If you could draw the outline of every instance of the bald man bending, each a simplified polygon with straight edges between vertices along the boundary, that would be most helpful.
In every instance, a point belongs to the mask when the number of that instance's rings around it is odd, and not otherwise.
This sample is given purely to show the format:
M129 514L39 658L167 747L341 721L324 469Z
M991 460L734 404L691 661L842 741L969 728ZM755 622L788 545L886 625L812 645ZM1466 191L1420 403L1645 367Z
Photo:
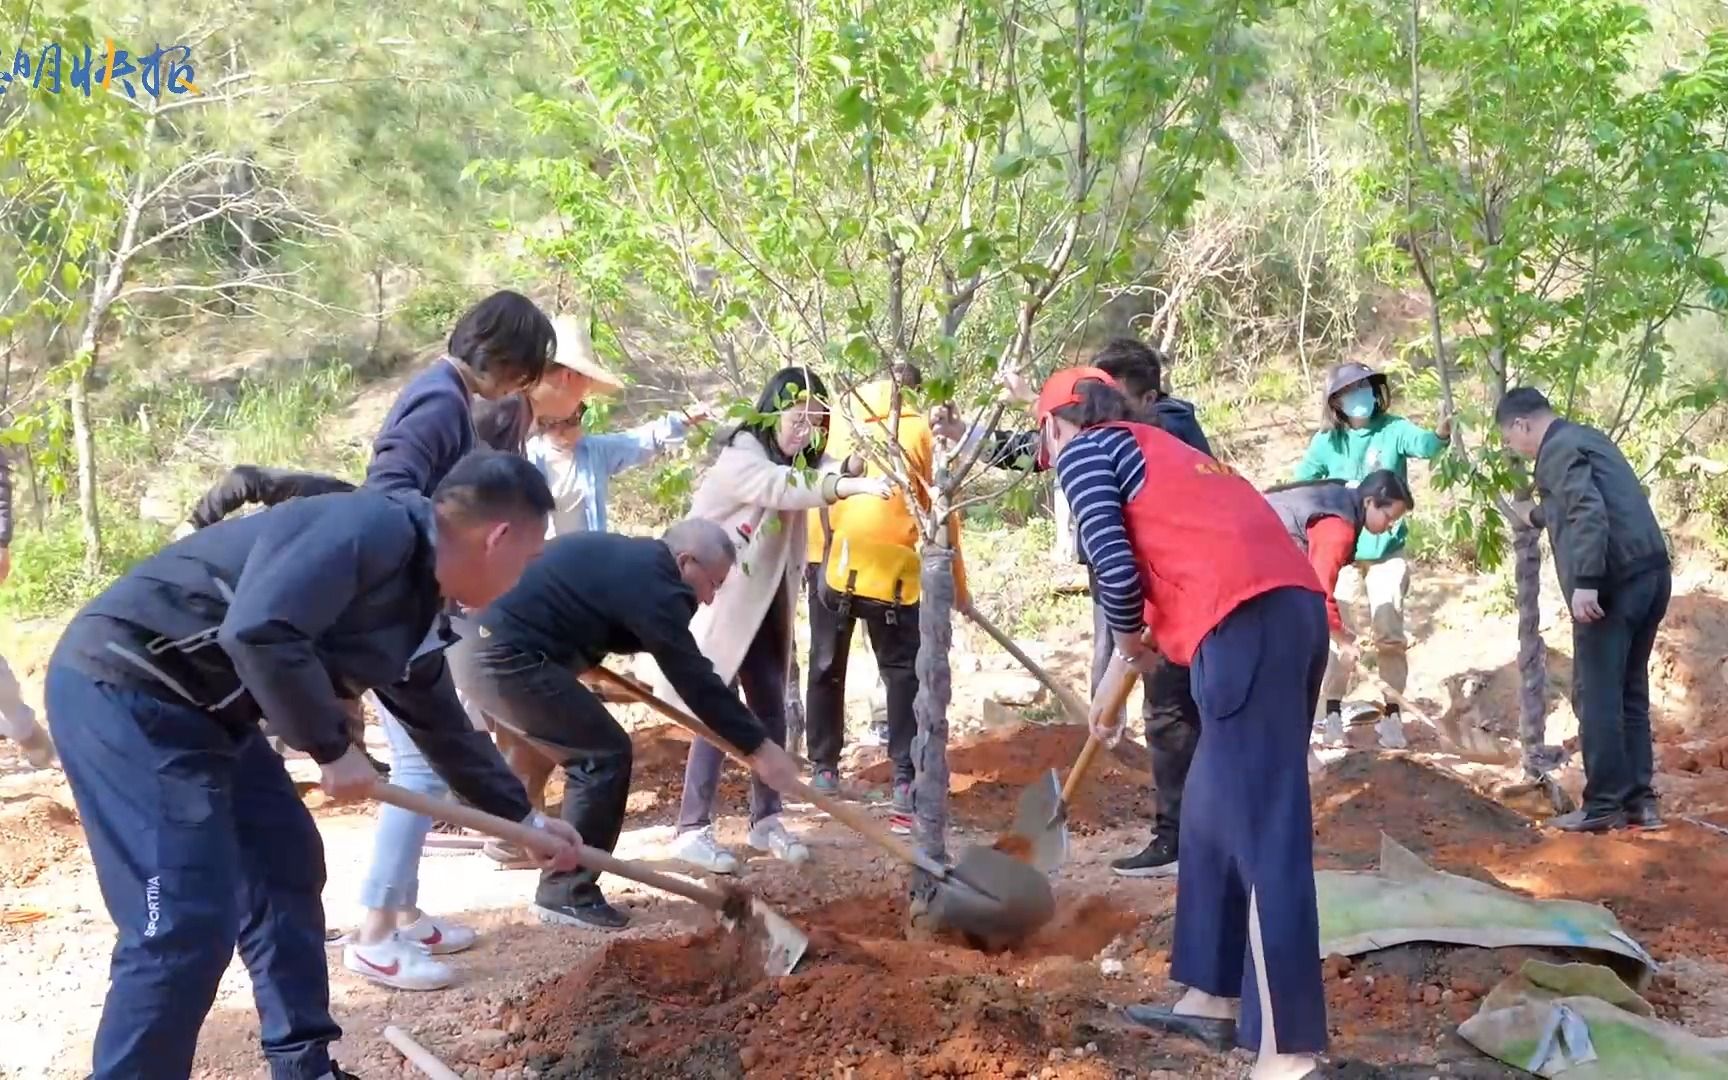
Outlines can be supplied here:
M502 726L527 736L554 758L567 774L562 819L574 825L587 844L612 851L624 819L632 762L630 738L578 676L614 654L649 653L696 716L750 759L757 775L777 791L799 776L795 762L773 742L700 650L688 627L700 604L709 604L732 569L737 554L726 530L712 521L689 519L673 525L660 540L603 533L576 533L551 541L514 587L475 618L473 631L449 655L459 683ZM624 927L629 918L605 901L594 870L542 873L533 907L544 922L612 930Z

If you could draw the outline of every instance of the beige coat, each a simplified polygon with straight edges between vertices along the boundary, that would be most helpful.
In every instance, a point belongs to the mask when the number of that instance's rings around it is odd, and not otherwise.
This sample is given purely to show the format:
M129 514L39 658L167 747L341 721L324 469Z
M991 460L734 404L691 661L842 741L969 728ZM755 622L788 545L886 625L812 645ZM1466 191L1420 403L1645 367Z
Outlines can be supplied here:
M723 681L733 681L771 606L777 588L784 591L787 641L791 641L791 623L802 585L808 511L835 502L838 477L827 472L810 478L797 467L776 465L756 438L742 433L724 448L702 477L693 496L690 515L721 523L738 546L739 558L711 604L699 608L691 624L692 635ZM675 704L683 704L651 661L646 672L656 694ZM748 525L749 542L742 540L739 529Z

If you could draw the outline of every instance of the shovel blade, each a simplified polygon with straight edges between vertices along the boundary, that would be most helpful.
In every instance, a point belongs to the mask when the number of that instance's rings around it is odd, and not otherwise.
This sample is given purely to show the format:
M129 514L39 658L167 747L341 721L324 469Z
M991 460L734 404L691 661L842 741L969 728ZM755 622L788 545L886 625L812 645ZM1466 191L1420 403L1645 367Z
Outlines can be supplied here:
M1012 833L1024 842L1028 862L1043 874L1050 874L1065 862L1068 854L1068 835L1066 825L1066 808L1061 801L1061 787L1056 770L1050 768L1045 775L1022 791L1017 804Z
M809 944L807 936L781 914L760 901L752 899L752 921L759 927L764 940L764 971L771 976L790 975L805 954Z
M978 938L994 949L1004 947L1025 939L1054 916L1055 902L1050 883L1043 873L1019 859L985 846L968 847L945 879L938 880L934 914L942 924Z

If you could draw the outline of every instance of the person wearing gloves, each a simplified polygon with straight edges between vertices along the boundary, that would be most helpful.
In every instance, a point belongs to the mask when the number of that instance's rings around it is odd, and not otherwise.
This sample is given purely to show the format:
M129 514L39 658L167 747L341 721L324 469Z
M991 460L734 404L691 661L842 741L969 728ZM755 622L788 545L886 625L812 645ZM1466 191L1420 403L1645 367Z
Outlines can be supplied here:
M887 498L892 488L880 480L818 472L830 431L826 387L806 368L785 368L770 378L760 394L751 418L720 440L721 449L692 496L691 517L724 527L737 549L737 569L691 622L690 630L719 679L740 689L769 741L783 746L794 643L793 624L805 549L805 514L850 497ZM718 844L713 827L716 794L725 759L722 750L699 739L690 748L672 856L711 873L737 872L737 858ZM790 862L803 862L809 851L784 828L779 792L758 777L751 785L749 846ZM650 673L650 681L659 695L678 705L684 692L663 667Z
M48 768L56 761L53 744L30 707L23 699L20 687L4 657L0 657L0 735L18 743L29 763L36 768ZM13 534L10 465L4 450L0 448L0 584L4 584L11 570L10 550Z
M1559 417L1541 392L1524 386L1507 391L1494 415L1504 446L1533 463L1538 505L1516 503L1513 511L1548 534L1558 578L1573 621L1575 695L1585 773L1582 807L1549 820L1549 827L1578 832L1605 832L1619 827L1653 831L1664 827L1652 781L1654 768L1649 691L1649 660L1672 593L1672 569L1666 541L1638 475L1606 433Z
M451 650L457 677L499 727L512 729L558 761L567 778L561 816L595 848L612 851L623 827L632 767L632 740L580 677L612 655L647 653L693 714L750 759L758 779L777 790L798 779L798 767L729 688L691 634L691 621L736 575L737 551L728 530L713 521L690 519L677 523L660 539L582 532L552 540L515 587L474 618L474 631ZM561 868L541 875L532 908L543 922L602 930L621 929L629 917L606 901L594 870Z
M1265 494L1298 547L1306 553L1326 594L1327 619L1332 642L1321 692L1329 699L1342 697L1355 662L1355 636L1345 621L1335 596L1339 574L1352 562L1362 534L1383 535L1413 509L1414 500L1406 483L1390 470L1378 470L1353 487L1341 481L1315 481L1290 484L1268 490ZM1345 741L1340 714L1328 711L1325 740L1339 746Z
M1361 363L1347 362L1330 369L1322 401L1322 430L1313 438L1293 477L1298 481L1340 480L1353 485L1374 471L1389 470L1408 485L1408 462L1412 459L1431 460L1441 453L1450 437L1451 418L1443 418L1432 432L1390 411L1391 397L1387 376ZM1408 669L1404 606L1409 587L1409 564L1404 554L1406 529L1401 521L1383 534L1362 533L1353 564L1340 577L1339 598L1350 604L1365 593L1379 677L1401 695L1407 687ZM1382 747L1396 749L1406 746L1398 704L1385 701L1378 732ZM1326 730L1342 729L1342 698L1328 694L1321 723Z
M1130 408L1110 374L1096 368L1070 368L1051 375L1035 402L1042 457L1053 464L1075 514L1081 547L1094 573L1120 660L1144 672L1163 659L1189 667L1202 724L1182 803L1180 871L1171 977L1190 988L1172 1007L1130 1006L1128 1016L1140 1024L1258 1051L1251 1080L1295 1080L1315 1074L1327 1037L1313 862L1307 759L1310 722L1326 661L1326 611L1319 581L1268 501L1235 471L1156 428L1131 420ZM1091 720L1094 733L1109 744L1119 739L1123 723L1096 702Z
M324 854L315 823L257 725L266 716L286 742L318 763L322 788L335 799L365 797L378 777L347 736L348 714L357 695L375 689L454 792L483 811L543 828L569 846L580 841L573 829L538 816L489 739L469 724L440 657L409 667L450 602L483 606L510 586L541 549L552 499L542 478L519 457L480 452L451 469L432 497L365 490L303 498L197 531L129 571L73 617L56 648L46 675L47 712L117 938L108 993L94 1043L93 1077L189 1076L200 1029L237 945L249 972L260 1017L262 1046L274 1080L344 1080L327 1049L342 1033L330 1015L323 901ZM574 867L575 847L556 865Z

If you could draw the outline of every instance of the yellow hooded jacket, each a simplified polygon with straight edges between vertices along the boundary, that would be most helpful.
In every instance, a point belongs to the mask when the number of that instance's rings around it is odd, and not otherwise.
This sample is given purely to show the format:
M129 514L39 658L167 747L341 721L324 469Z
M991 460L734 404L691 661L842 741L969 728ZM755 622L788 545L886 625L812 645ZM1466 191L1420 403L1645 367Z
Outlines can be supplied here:
M819 511L812 511L808 524L808 560L822 564L826 547L829 556L823 570L827 585L838 594L850 590L859 598L910 605L921 598L918 525L901 492L897 491L888 499L860 495L836 502L826 510L833 536L830 543ZM836 407L825 452L832 461L844 461L859 444L843 412L850 412L873 440L887 443L892 391L892 381L884 379L861 386L856 395L844 395ZM928 507L934 460L934 437L926 418L906 408L904 400L897 434L920 506ZM957 515L947 521L949 545L956 555L953 564L957 601L966 603L967 595ZM866 475L881 476L883 471L866 456Z

